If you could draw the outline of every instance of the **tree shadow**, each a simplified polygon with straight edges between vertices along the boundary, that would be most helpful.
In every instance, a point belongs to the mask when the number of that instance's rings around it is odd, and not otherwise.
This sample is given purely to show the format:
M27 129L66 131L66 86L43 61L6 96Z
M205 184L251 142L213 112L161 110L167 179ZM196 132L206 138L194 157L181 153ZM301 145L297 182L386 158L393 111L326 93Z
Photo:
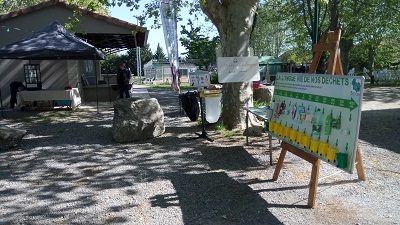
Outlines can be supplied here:
M239 146L235 146L215 147L210 146L206 148L202 148L201 151L203 158L212 170L220 170L218 169L227 170L244 170L259 169L263 169L264 165L260 164L256 159L243 148L243 146Z
M400 97L400 87L372 87L364 89L363 100L364 101L378 101L386 103L391 103L399 101Z
M160 137L133 143L121 144L112 141L111 133L113 110L101 110L101 113L77 111L47 112L18 112L1 123L28 130L28 136L22 140L22 145L8 151L0 151L0 180L6 184L0 191L0 203L4 210L0 212L0 223L10 224L17 223L38 223L51 220L67 223L103 223L132 222L131 213L136 210L141 202L129 204L125 200L136 198L140 191L148 191L138 186L145 184L154 192L160 193L152 198L152 205L160 207L181 206L185 224L281 224L267 208L273 206L268 203L245 183L241 183L231 178L225 173L214 173L209 170L243 171L265 169L264 165L257 160L241 146L218 147L205 140L185 140L200 128L195 123L179 119L178 104L171 103L166 96L172 91L161 91L160 102L168 120L165 134ZM166 194L151 182L172 181L177 194ZM100 218L96 210L100 210L104 214L110 214L109 218ZM276 207L303 207L295 205L281 205ZM106 201L120 201L117 206Z
M164 208L172 206L179 206L182 211L184 223L193 225L198 224L241 224L246 225L251 224L255 225L260 224L283 224L267 209L271 206L253 190L245 184L240 183L232 179L225 173L205 173L201 174L171 174L170 178L177 194L157 195L150 199L153 207L160 207Z
M112 110L102 110L100 114L76 111L48 112L40 112L36 111L26 112L16 111L2 123L18 128L25 129L29 132L20 145L7 151L0 151L0 179L7 184L0 192L0 203L7 209L0 213L0 223L33 223L32 218L38 218L34 221L42 221L63 218L83 224L91 218L95 221L99 221L97 215L84 210L99 206L102 201L98 196L102 193L123 191L122 197L133 198L138 194L135 188L139 183L153 182L168 179L169 173L197 173L207 171L208 166L203 163L203 159L199 150L208 143L201 141L187 141L186 138L199 129L187 120L168 121L165 134L160 137L133 143L121 144L114 142L111 135L112 119ZM137 209L137 204L125 204L121 207L105 204L101 211L117 214L102 221L117 222L131 221L129 217L118 212ZM82 213L76 213L74 209L82 209ZM172 120L175 118L167 117Z
M400 138L393 138L396 136L392 134L400 134L400 108L395 109L375 110L362 111L361 118L359 137L359 139L377 146L383 148L387 149L396 153L400 153Z

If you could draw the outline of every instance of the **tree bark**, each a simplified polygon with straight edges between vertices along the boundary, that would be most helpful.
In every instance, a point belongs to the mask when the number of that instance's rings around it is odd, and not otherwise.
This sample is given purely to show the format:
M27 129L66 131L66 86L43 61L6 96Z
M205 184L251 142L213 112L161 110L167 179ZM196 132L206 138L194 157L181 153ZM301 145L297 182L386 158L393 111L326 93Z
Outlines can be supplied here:
M221 49L222 57L233 57L237 56L241 57L250 56L249 43L250 45L250 36L255 15L259 0L243 0L239 2L235 0L207 0L205 1L201 1L201 7L203 11L209 18L217 28L221 39ZM244 129L245 125L245 112L243 109L244 106L252 106L252 86L251 82L242 82L238 83L225 83L223 87L223 105L222 120L227 129Z
M343 70L344 74L347 74L349 69L349 59L350 51L354 45L353 40L354 39L350 39L342 38L340 41L340 55L341 57Z
M371 68L371 71L374 70L374 63L376 55L376 48L372 47L374 46L369 46L368 49L368 56L369 68Z
M331 8L330 21L330 25L329 27L331 31L334 31L339 29L340 28L339 23L339 8L340 0L332 0L331 3Z

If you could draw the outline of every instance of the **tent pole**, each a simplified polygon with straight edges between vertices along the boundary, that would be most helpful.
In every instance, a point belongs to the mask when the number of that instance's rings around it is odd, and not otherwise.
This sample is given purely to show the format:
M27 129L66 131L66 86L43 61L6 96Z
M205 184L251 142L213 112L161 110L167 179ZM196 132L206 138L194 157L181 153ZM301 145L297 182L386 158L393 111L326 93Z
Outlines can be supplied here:
M1 107L2 119L4 119L4 111L2 97L1 92L1 88L0 91L0 99Z
M108 82L107 80L108 87L109 97L109 101L111 104L111 88L109 76L110 69L108 64L107 67L107 78Z
M99 114L99 106L98 91L98 81L97 74L98 76L97 72L96 57L95 53L94 55L94 69L95 75L96 91L96 98L97 110L97 114Z

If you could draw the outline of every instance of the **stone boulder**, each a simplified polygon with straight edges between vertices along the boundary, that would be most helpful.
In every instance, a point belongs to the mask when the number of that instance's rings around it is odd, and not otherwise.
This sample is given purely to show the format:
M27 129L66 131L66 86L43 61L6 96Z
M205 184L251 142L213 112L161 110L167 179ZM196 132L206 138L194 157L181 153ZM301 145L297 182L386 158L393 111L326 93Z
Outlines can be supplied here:
M248 129L245 129L243 133L244 136L257 137L259 137L263 135L264 131L263 127L261 126L256 126L252 127L248 127Z
M27 132L28 131L19 129L13 128L12 128L2 125L0 125L0 149L8 149L14 146L19 144L24 136L25 136Z
M138 141L153 138L161 135L165 132L164 117L164 113L156 98L134 99L130 99L120 99L114 102L114 108L113 126L112 130L113 138L116 142L123 143Z
M273 95L274 90L274 86L263 86L261 87L253 90L253 100L255 101L267 103L271 103Z

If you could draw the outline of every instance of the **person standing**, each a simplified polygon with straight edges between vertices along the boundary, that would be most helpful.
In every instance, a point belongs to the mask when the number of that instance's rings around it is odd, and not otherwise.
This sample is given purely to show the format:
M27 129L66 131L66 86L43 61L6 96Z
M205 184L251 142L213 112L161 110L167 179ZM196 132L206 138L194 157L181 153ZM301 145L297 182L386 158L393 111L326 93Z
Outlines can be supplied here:
M10 84L11 99L10 100L10 108L14 108L17 103L17 92L27 89L26 88L21 81L15 81Z
M130 94L129 91L131 87L130 82L131 74L129 70L127 70L124 63L122 63L119 65L119 69L117 72L117 80L119 89L120 97L122 99L125 93L125 98L130 98Z

